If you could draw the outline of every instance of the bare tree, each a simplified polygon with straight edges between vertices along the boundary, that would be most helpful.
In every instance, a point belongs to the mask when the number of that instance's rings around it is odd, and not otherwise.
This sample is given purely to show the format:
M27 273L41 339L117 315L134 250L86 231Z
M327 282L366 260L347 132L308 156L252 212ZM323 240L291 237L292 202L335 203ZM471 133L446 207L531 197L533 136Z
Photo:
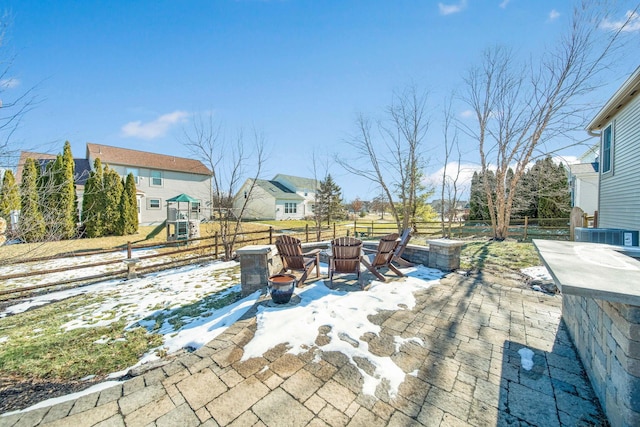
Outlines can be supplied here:
M242 130L238 131L234 139L230 141L226 138L221 125L211 113L205 116L199 115L193 117L191 128L184 131L184 145L190 150L193 155L205 163L212 172L212 185L209 204L211 211L211 216L218 226L218 230L224 249L224 260L231 260L244 212L248 204L265 160L265 143L264 136L254 128L252 138L252 152L246 152L244 147L248 145ZM247 195L238 212L233 210L233 198L246 174L245 170L251 170Z
M516 186L536 153L545 151L547 142L556 137L562 136L570 138L570 133L583 127L586 107L579 103L582 97L596 88L595 78L608 66L613 55L620 46L624 25L613 32L606 34L597 26L604 20L610 2L584 0L575 6L568 32L538 61L519 62L514 51L503 47L493 47L484 53L481 66L471 70L465 78L467 93L464 100L471 108L477 121L476 127L466 129L478 142L482 171L484 192L487 196L494 238L501 241L507 237ZM487 178L489 169L495 172L495 189ZM508 167L513 167L514 173L511 179L507 180ZM628 22L639 11L637 6L628 16Z
M429 125L426 114L427 93L419 93L416 87L412 86L403 92L394 94L393 100L386 112L386 120L377 122L377 140L372 133L373 124L370 119L361 114L356 119L357 133L346 143L354 149L355 158L336 157L336 161L350 173L363 177L379 186L382 192L388 201L399 231L415 224L420 204L423 199L424 188L421 181L425 164L424 151L425 136ZM393 203L397 198L399 203Z
M450 98L445 104L443 115L443 143L445 151L443 162L444 163L442 176L440 210L442 234L443 237L451 237L451 226L457 215L457 206L459 202L460 189L461 161L462 157L458 141L458 137L457 128L453 130L453 134L451 135L454 119L452 111L452 99ZM455 161L457 167L451 176L448 175L449 169L449 163L455 153L456 157Z
M324 217L324 210L320 207L319 183L320 183L319 174L320 172L324 178L329 174L328 160L321 161L315 151L312 154L312 171L316 187L314 190L314 202L313 213L314 227L316 235L316 241L321 241L322 232ZM322 172L318 171L321 166L323 168Z
M11 26L12 18L6 13L0 17L0 116L0 168L6 168L13 167L17 162L20 149L17 145L14 136L25 114L36 106L37 100L34 94L35 86L23 91L16 89L18 82L12 74L12 68L15 58L9 51L5 41L7 29Z

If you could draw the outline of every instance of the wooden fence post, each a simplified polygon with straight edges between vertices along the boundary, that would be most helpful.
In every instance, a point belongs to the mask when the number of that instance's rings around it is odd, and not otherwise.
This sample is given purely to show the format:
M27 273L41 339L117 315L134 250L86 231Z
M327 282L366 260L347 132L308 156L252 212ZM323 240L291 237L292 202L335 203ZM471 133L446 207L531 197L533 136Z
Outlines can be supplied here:
M306 225L305 223L305 229L306 241L308 244L309 240L309 227L308 222Z
M336 235L336 224L334 221L333 226L333 238L335 241Z
M273 226L270 226L269 229L269 244L272 245L273 243Z
M528 219L528 216L525 216L524 223L524 235L523 240L526 240L527 238Z
M214 235L214 258L218 259L218 231L216 231Z
M132 245L130 241L128 241L127 244L127 259L131 259L132 257Z

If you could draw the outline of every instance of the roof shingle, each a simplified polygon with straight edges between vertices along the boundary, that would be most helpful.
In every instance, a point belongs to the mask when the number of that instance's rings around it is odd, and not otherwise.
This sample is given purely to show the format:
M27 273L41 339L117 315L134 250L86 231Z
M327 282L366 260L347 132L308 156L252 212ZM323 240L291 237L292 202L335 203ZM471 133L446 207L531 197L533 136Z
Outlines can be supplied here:
M100 158L102 163L162 170L183 172L210 176L212 173L201 161L192 159L128 149L99 144L87 143L87 158L90 159Z

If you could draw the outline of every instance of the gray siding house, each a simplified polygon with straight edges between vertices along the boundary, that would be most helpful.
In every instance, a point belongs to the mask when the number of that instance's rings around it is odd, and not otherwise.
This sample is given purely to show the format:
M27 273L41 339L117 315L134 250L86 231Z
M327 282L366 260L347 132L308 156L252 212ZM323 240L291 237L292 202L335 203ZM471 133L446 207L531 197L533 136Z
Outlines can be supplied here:
M598 228L618 228L634 230L640 230L640 67L638 67L587 126L587 131L592 135L600 137L599 195L598 202Z

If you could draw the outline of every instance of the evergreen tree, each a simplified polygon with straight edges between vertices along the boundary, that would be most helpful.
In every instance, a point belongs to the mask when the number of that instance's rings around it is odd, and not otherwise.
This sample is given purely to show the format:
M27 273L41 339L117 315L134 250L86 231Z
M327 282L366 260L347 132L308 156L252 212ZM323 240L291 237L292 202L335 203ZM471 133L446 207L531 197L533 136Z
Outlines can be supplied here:
M54 240L74 238L76 230L76 198L74 178L74 164L70 149L70 144L66 142L63 155L58 155L55 160L48 163L38 181L38 191L43 212L48 238Z
M327 219L328 226L333 218L334 219L340 215L342 202L341 193L341 189L333 180L329 173L325 179L326 180L321 181L319 187L317 195L318 199L318 208L322 216Z
M484 192L482 191L482 187L480 175L478 172L474 172L472 177L470 186L469 215L469 220L482 220L482 208L484 201Z
M0 190L0 217L4 218L7 224L11 225L10 214L13 211L20 210L20 198L19 187L16 182L12 171L10 170L5 171Z
M566 170L562 164L555 165L550 156L536 163L540 163L539 174L538 203L537 218L561 218L568 217L570 213L570 195Z
M104 235L118 235L118 225L120 222L121 213L119 207L123 191L123 183L118 173L107 165L104 169L103 173L104 193L103 219Z
M138 228L137 203L135 192L135 180L132 174L129 174L125 180L121 181L124 189L121 196L119 208L121 214L116 234L121 235L127 235L134 234Z
M484 180L488 179L490 188L495 192L496 182L495 174L491 171L487 171L486 177L481 173L474 173L471 184L470 195L470 215L469 213L470 220L477 220L486 221L490 219L489 206L487 196L484 187Z
M44 218L40 209L38 189L38 171L39 167L34 159L29 158L25 162L20 190L21 194L21 209L19 221L19 234L25 241L30 242L41 241L45 235L45 225Z
M69 141L66 141L63 149L62 162L62 172L60 175L61 180L60 185L60 194L59 199L61 214L61 233L62 237L68 239L74 237L76 233L76 225L78 221L77 202L75 182L75 165Z
M100 160L98 157L94 162L94 167L85 185L82 207L82 213L86 236L91 238L96 237L100 237L104 235L103 219L104 203L103 168Z
M138 221L138 210L136 192L135 179L134 175L130 173L127 176L124 187L124 192L129 201L129 208L125 223L124 231L126 235L137 233L139 224Z

